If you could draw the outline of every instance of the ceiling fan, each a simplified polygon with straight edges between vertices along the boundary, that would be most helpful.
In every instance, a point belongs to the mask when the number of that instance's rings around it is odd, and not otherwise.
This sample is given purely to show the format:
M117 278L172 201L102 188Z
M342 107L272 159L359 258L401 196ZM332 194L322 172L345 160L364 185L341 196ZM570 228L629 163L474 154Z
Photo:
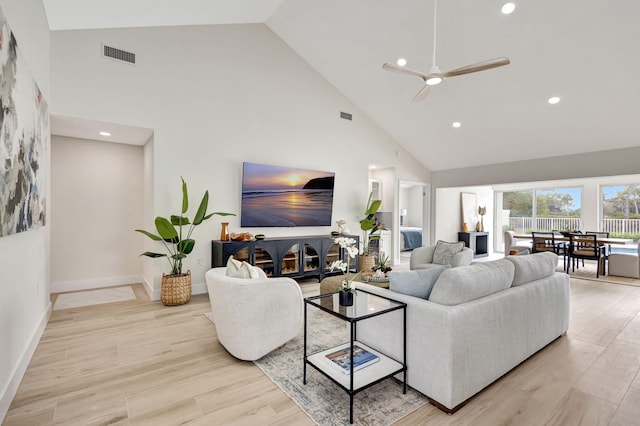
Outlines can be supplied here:
M508 58L502 57L473 64L454 69L443 73L436 64L436 50L437 34L436 30L437 18L437 0L434 0L434 16L433 57L432 67L428 73L423 72L392 64L384 63L382 67L385 70L397 72L408 75L418 76L424 81L424 85L412 100L412 102L416 102L425 98L429 92L431 87L440 83L447 78L477 72L506 65L511 62Z

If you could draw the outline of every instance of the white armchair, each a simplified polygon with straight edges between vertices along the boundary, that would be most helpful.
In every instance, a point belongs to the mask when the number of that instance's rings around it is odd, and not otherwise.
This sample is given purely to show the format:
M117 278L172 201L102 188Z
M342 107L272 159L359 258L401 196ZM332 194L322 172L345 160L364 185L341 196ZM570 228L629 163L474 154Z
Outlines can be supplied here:
M531 242L528 243L524 242L516 242L516 239L514 237L515 233L512 231L504 231L504 252L506 257L513 250L517 251L517 254L528 254L532 251Z
M252 361L258 359L294 338L299 332L303 324L303 296L299 285L291 278L267 278L260 269L261 277L256 279L235 278L226 276L226 267L209 269L206 274L206 281L218 339L228 352L237 358Z
M609 253L608 260L609 275L623 276L625 277L640 278L640 245L639 243L637 254L625 253Z
M410 258L410 270L434 268L442 265L438 264L433 264L433 256L436 248L436 244L431 246L424 246L413 249ZM451 262L451 268L470 265L473 260L473 252L469 247L464 247L463 250L454 255Z

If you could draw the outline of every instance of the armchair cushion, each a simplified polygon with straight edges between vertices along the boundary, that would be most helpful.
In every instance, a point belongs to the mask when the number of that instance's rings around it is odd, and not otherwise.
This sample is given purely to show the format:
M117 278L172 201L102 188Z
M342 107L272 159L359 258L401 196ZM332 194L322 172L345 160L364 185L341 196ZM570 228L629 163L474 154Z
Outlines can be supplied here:
M438 265L437 267L425 269L421 269L412 271L392 271L388 273L389 281L389 289L395 292L425 299L427 300L435 283L443 271L450 268L450 265Z
M443 265L452 263L453 256L464 249L464 242L446 242L441 240L437 241L435 250L433 256L433 263L435 263Z
M417 248L412 251L410 259L410 269L412 270L434 268L441 266L441 265L433 262L433 258L436 247L436 245L426 246ZM451 268L470 265L473 260L473 252L469 247L465 247L453 256L450 263Z

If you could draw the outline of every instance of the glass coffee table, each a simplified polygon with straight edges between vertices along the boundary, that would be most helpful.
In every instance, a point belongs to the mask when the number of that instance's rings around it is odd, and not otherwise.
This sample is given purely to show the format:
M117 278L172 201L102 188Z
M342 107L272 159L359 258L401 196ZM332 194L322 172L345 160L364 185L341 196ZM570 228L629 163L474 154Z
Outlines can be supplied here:
M353 403L355 394L399 373L403 373L403 393L406 393L406 303L399 302L392 299L372 294L363 290L356 290L353 306L339 306L337 293L325 294L305 298L304 325L304 341L303 384L307 383L307 365L311 366L342 388L350 396L350 423L353 423ZM397 360L357 340L356 331L357 323L374 317L391 313L402 309L403 321L402 330L397 331L403 334L403 351L402 360ZM349 324L349 340L345 343L310 354L307 350L307 333L308 327L307 314L309 307L317 308L344 321ZM371 358L365 367L359 366L358 362L361 356ZM356 367L352 369L348 367L354 364L354 355Z

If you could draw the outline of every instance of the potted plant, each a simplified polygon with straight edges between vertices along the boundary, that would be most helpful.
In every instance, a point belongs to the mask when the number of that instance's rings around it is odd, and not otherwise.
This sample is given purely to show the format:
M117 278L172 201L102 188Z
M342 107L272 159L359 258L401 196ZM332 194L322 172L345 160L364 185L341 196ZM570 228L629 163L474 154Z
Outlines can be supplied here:
M357 240L347 237L339 237L334 240L334 244L338 244L346 253L348 258L347 262L340 260L334 261L330 266L330 270L333 271L337 269L341 270L345 278L336 290L340 295L340 305L345 306L349 306L353 305L353 296L356 291L353 283L359 276L362 272L359 272L352 276L350 269L351 260L355 258L358 254L358 249L355 245Z
M388 272L392 270L392 269L388 264L389 260L389 256L383 253L381 253L377 262L372 269L375 274L379 270L381 274L385 274Z
M370 271L375 263L374 257L370 253L370 242L379 239L380 235L374 235L380 228L380 227L375 218L375 214L381 206L382 200L373 200L373 191L369 195L366 208L364 213L365 217L359 222L364 235L363 242L363 252L360 258L360 271Z
M189 206L187 185L182 177L182 207L180 215L171 215L169 219L159 216L155 218L156 234L140 229L135 230L154 240L163 243L166 253L146 252L140 254L152 258L159 258L163 257L168 260L171 270L170 274L162 276L161 302L166 305L180 305L189 302L191 294L191 275L190 270L183 274L183 260L192 252L195 245L195 240L191 238L194 228L214 215L227 216L234 216L236 214L220 212L207 213L209 194L205 192L195 215L192 220L185 216ZM184 233L183 227L189 227Z

